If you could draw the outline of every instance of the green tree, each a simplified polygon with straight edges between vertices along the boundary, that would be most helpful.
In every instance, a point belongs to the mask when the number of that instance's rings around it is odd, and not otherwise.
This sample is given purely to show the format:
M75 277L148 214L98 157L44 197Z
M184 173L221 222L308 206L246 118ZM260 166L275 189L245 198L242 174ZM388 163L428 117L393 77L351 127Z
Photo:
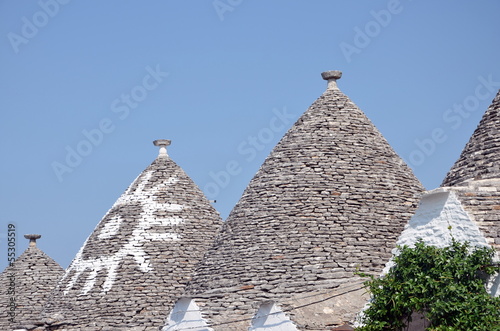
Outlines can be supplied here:
M429 330L439 331L446 330L500 330L500 298L490 296L487 292L485 286L488 276L495 274L500 268L492 262L494 249L471 247L469 243L461 243L453 239L450 247L441 248L428 245L419 239L414 248L406 246L398 247L401 253L394 258L395 265L389 270L388 274L378 278L364 274L360 275L371 278L364 283L372 295L372 301L362 317L363 326L356 330L362 331L383 330L402 330L407 326L413 312L422 313L430 322Z

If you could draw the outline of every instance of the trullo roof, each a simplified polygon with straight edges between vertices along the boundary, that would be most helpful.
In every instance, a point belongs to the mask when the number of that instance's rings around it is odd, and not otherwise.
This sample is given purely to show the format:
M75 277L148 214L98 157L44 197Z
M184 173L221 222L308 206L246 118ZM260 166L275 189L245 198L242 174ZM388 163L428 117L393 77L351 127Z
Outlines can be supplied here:
M359 280L353 273L357 270L378 275L390 257L397 238L416 207L417 194L424 189L412 172L365 115L337 86L336 81L342 75L337 70L321 74L328 82L328 88L298 120L275 147L249 184L228 218L220 234L195 274L187 292L200 308L202 314L214 330L247 330L250 326L259 331L263 311L283 311L300 330L323 330L353 319L365 302ZM290 323L283 317L283 323Z
M40 322L40 315L45 304L57 282L64 272L63 268L36 246L36 239L40 238L40 235L26 235L24 236L31 241L29 247L17 258L13 264L8 266L0 275L0 285L2 289L0 296L0 300L2 307L0 310L0 330L9 330L29 328L34 328L36 323Z
M443 181L442 186L453 186L460 185L465 181L477 179L500 178L500 89L492 103L484 114L478 126L463 150L459 158L450 170Z
M171 142L167 140L157 140L154 144L160 147L160 155L138 177L120 197L99 223L82 247L58 284L54 295L45 312L45 321L51 329L92 330L145 330L158 329L175 302L175 298L181 295L196 265L212 242L222 223L219 215L201 191L187 175L167 154L166 147Z
M470 217L480 229L490 246L494 247L500 255L500 89L492 103L484 114L478 126L456 162L446 176L442 184L445 189L452 190L456 193L461 204ZM497 295L500 295L500 276L497 285Z

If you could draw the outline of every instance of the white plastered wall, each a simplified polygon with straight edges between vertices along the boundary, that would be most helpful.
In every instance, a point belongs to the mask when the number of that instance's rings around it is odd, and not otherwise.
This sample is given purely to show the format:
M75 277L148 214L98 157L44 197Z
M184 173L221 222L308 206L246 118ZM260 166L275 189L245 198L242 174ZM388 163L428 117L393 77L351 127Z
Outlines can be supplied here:
M298 330L291 320L286 315L274 302L269 302L261 305L255 316L252 321L251 328L250 326L249 331L298 331Z
M201 312L198 306L195 301L189 298L180 298L176 303L174 307L170 313L164 326L162 331L175 331L185 330L196 331L213 331L213 329L208 327L206 320L202 318Z
M420 201L420 205L400 236L397 242L398 246L406 245L412 247L420 237L427 244L439 247L451 246L452 236L459 242L469 241L471 246L482 247L490 247L486 239L475 222L467 213L462 206L456 195L452 190L445 188L438 188L425 194ZM500 296L500 276L492 278L487 287L491 295L496 296ZM387 265L383 272L384 275L393 264L392 259ZM397 249L394 249L393 256L398 253ZM498 256L494 258L498 260Z

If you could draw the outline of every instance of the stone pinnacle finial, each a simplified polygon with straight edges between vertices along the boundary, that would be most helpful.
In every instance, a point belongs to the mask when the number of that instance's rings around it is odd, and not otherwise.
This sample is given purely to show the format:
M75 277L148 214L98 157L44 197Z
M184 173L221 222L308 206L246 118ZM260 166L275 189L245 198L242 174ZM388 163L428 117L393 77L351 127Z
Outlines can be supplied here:
M171 140L161 139L153 141L153 143L154 145L160 147L159 154L158 156L161 157L168 157L167 151L166 147L170 145L171 144Z
M30 240L29 244L30 248L32 246L36 246L36 240L42 237L38 234L25 234L24 236L25 238Z
M323 79L328 81L328 85L327 89L336 88L338 88L336 82L336 80L340 79L342 76L342 72L340 71L334 70L336 71L328 71L324 72L321 74Z

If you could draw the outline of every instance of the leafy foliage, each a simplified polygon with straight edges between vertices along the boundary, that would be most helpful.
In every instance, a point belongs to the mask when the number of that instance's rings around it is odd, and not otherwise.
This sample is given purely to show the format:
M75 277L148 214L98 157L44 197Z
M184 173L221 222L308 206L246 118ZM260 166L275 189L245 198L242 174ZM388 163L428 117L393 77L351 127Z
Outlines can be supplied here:
M436 331L453 330L500 330L500 298L490 297L485 288L486 278L500 269L492 264L494 249L482 248L471 248L469 243L460 243L453 239L452 245L444 248L439 248L427 245L420 239L413 249L407 246L399 247L400 254L394 258L395 264L385 276L378 278L364 274L360 275L371 278L364 283L371 293L373 301L364 313L363 321L364 325L356 330L362 331L383 330L400 330L407 326L413 312L421 312L430 322L430 330Z

